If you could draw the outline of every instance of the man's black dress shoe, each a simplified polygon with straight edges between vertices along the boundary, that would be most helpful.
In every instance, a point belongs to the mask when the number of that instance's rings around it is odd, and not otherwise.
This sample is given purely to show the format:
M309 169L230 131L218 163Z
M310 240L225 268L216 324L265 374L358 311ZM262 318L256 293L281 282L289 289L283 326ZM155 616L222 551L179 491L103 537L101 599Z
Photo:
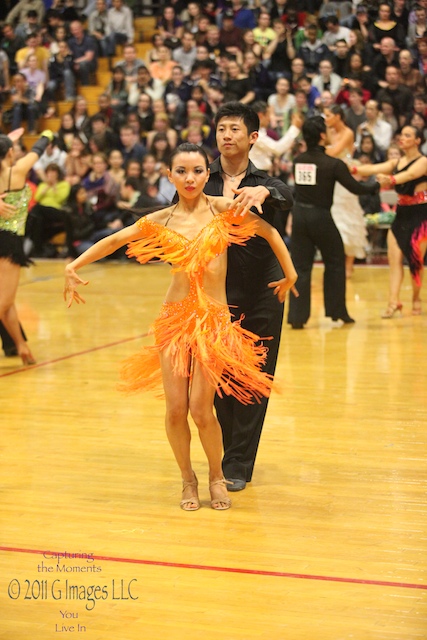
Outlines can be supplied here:
M296 329L299 330L304 328L304 325L299 323L293 323L291 324L292 328L292 329Z
M345 324L350 324L355 323L355 320L348 315L340 318L332 318L332 321L336 322L336 321L340 320Z
M239 479L227 478L227 490L230 492L235 492L240 491L245 489L246 485L246 481L241 479ZM229 481L232 484L228 484Z
M18 352L15 346L11 346L13 347L5 348L4 351L5 357L13 357L18 355Z

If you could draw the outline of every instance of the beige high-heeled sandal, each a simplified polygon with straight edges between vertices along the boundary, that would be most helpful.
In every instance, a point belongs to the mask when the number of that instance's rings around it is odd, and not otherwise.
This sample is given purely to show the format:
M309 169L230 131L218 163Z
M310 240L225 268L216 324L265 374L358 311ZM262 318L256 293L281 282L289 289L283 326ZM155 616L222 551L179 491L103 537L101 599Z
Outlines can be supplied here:
M35 365L36 361L34 357L30 351L22 353L18 353L20 357L24 366L28 366Z
M183 499L180 503L180 507L185 511L195 511L199 509L201 505L198 495L187 499ZM183 486L182 491L184 492L186 488L190 487L194 487L197 492L198 485L198 481L196 476L194 473L194 480L188 482L183 480Z
M211 499L211 507L215 510L226 510L230 508L232 504L230 497L219 497L221 498ZM231 484L224 478L213 482L209 483L209 489L216 485L221 485L225 487L227 484Z
M391 319L396 315L401 315L403 306L402 303L391 303L391 301L388 305L387 309L381 314L381 318L386 319Z

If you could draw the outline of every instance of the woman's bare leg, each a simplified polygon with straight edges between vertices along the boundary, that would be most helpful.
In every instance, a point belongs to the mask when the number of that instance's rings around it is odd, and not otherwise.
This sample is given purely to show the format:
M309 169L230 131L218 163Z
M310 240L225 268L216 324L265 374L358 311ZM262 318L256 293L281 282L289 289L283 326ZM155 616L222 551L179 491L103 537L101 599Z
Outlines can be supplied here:
M209 481L211 497L215 504L215 508L224 509L229 507L231 503L228 497L222 469L223 448L221 427L214 412L214 403L215 389L208 381L203 373L202 367L199 363L195 362L189 402L190 413L198 429L201 442L208 460L209 470Z
M188 422L188 407L189 379L173 374L171 355L164 350L160 355L162 374L166 403L166 414L165 419L166 433L174 455L181 472L183 483L194 483L183 490L183 500L189 499L193 497L198 498L197 489L195 482L195 475L191 465L190 450L191 434ZM194 502L194 507L198 506Z
M353 276L354 268L354 263L355 257L353 256L346 255L345 260L345 262L346 278L350 278Z
M34 360L30 350L22 334L15 305L15 298L19 282L20 266L4 258L0 258L0 319L16 345L17 350L23 361L28 360Z
M389 294L388 307L384 315L386 317L388 312L392 315L395 310L401 308L400 295L400 291L402 284L404 275L403 264L403 253L399 247L395 237L390 229L387 236L387 251L389 266Z

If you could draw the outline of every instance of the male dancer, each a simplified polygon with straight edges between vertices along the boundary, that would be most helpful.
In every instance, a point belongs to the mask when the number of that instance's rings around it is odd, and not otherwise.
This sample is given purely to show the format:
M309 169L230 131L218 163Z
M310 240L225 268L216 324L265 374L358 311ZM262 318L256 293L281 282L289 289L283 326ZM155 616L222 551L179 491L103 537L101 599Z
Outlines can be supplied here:
M238 102L229 102L220 108L215 116L216 139L220 157L211 164L209 181L204 191L209 195L235 197L246 207L254 207L267 221L280 229L282 225L280 219L293 204L292 192L285 184L257 169L249 159L249 152L258 137L259 121L258 115L249 107ZM243 316L242 326L258 335L273 338L267 343L268 351L265 371L273 375L275 370L283 316L283 307L268 287L268 283L282 277L280 267L268 244L262 238L254 237L244 246L232 245L228 250L227 296L231 311L236 320ZM215 402L218 419L222 427L224 448L223 470L225 478L233 483L228 486L229 491L241 491L251 479L262 428L269 399L263 398L260 404L243 405L231 397L217 398Z
M311 277L316 247L320 250L325 267L324 274L324 293L325 315L330 317L335 321L340 320L345 324L351 324L355 321L349 316L346 306L346 283L344 246L339 232L332 218L330 211L332 205L335 183L339 182L350 192L359 195L379 193L379 183L369 184L358 182L352 177L346 165L342 160L328 156L325 152L326 138L326 125L322 116L315 116L305 121L302 128L303 137L307 145L307 151L296 157L294 167L296 204L293 209L293 219L291 243L292 258L299 277L298 282L299 298L290 298L288 320L294 329L301 329L310 317Z

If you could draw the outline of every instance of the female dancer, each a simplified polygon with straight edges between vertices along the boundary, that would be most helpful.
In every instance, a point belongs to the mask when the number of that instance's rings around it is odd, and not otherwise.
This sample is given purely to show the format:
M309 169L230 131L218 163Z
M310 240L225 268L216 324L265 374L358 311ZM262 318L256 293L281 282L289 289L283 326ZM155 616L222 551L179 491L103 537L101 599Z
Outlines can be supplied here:
M343 240L346 257L346 275L349 279L353 273L354 258L365 258L365 249L367 242L367 234L363 211L359 203L358 196L351 193L337 182L335 186L331 214ZM324 110L327 132L330 144L326 148L327 155L344 159L352 159L354 148L354 135L352 130L345 125L342 108L338 105L334 105Z
M272 378L260 370L267 348L254 342L260 338L242 328L239 321L231 322L225 291L227 247L231 242L241 244L257 233L267 240L276 254L286 277L269 285L282 303L289 288L297 295L294 285L297 276L288 252L277 231L262 219L251 213L236 200L206 196L203 190L209 178L208 160L201 148L191 144L182 144L173 152L168 177L177 189L179 200L177 204L143 217L134 224L99 242L67 266L64 296L68 303L84 301L76 290L77 285L88 284L77 275L76 270L110 254L132 240L127 253L144 263L156 256L174 265L173 278L160 314L154 324L155 345L128 360L122 373L127 390L153 390L162 382L166 399L166 432L183 478L183 492L182 509L192 511L200 507L197 489L197 479L192 468L190 456L190 431L187 418L189 410L196 424L209 466L209 484L212 508L222 510L231 506L221 468L222 448L221 429L212 409L215 392L234 396L244 403L250 403L271 391Z
M396 211L396 217L387 235L388 259L390 268L389 295L388 307L381 316L388 319L401 312L400 291L403 279L403 256L407 259L411 271L413 289L412 310L413 315L421 315L421 304L420 293L422 281L424 258L427 246L427 158L420 153L422 134L412 126L404 126L401 133L399 143L404 154L402 158L394 158L380 164L356 166L352 166L352 173L367 176L377 174L377 179L381 185L387 187L394 186L398 194L398 205Z
M34 364L35 360L25 340L20 327L15 305L15 299L19 281L20 266L26 266L30 263L23 250L23 238L28 211L28 204L31 197L31 191L26 182L27 174L54 137L52 131L44 131L29 153L19 159L13 166L13 139L22 135L23 129L18 129L10 136L0 135L0 193L6 193L5 202L15 206L13 214L0 214L0 319L16 346L17 352L25 365Z

